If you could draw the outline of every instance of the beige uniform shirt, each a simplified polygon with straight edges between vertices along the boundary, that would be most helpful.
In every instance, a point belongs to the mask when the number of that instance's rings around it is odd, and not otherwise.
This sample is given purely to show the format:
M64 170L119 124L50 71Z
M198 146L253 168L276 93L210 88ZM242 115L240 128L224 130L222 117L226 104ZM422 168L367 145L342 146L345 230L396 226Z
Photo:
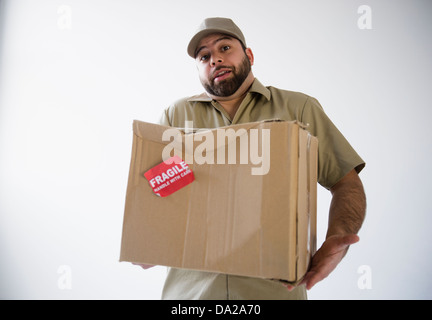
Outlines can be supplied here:
M318 160L318 182L324 187L329 189L354 168L359 172L366 166L363 161L327 116L317 100L305 94L264 86L256 78L232 120L218 102L208 97L206 93L188 98L179 100L165 110L159 122L164 125L183 128L186 121L193 121L193 128L214 128L236 124L272 119L278 119L290 121L297 120L308 125L308 131L319 139ZM161 299L306 299L306 290L301 286L290 292L278 282L269 280L170 268L166 280Z

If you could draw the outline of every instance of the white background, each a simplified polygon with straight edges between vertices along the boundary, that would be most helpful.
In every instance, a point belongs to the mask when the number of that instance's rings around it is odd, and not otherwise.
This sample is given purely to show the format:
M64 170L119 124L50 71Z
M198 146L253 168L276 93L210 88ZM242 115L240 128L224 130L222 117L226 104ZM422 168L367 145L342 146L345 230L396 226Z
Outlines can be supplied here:
M360 233L360 242L352 247L346 258L332 274L309 292L309 299L432 299L431 267L432 225L430 179L432 61L432 2L428 0L365 0L288 1L226 0L211 2L191 0L140 1L136 0L0 0L0 299L159 299L166 271L164 267L143 270L127 263L118 263L126 186L130 157L133 119L156 122L163 109L178 98L202 92L193 60L185 54L188 40L203 18L214 16L230 17L239 25L255 55L254 75L264 84L306 93L318 99L330 117L368 164L361 175L368 197L367 219ZM330 196L327 191L319 186L319 244L324 240ZM360 29L363 13L357 11L362 4L371 7L372 29Z

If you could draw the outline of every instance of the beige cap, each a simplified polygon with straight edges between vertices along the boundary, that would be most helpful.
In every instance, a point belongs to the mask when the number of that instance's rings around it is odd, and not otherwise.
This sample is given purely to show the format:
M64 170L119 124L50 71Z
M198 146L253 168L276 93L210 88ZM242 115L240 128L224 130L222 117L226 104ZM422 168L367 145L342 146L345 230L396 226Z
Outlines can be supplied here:
M208 18L203 21L199 27L195 34L190 41L187 50L188 54L194 59L197 47L202 38L208 35L215 33L219 33L226 34L238 39L246 48L246 42L243 34L236 24L230 19L226 18L214 17L216 18Z

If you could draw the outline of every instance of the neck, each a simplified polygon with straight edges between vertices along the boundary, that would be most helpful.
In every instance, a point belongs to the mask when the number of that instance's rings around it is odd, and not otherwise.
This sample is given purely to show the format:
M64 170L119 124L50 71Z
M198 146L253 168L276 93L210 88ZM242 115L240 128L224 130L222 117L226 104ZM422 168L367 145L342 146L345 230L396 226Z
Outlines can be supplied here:
M255 78L251 71L248 76L243 83L239 88L233 95L226 97L221 97L215 96L208 94L211 98L217 101L224 109L229 115L231 119L233 119L240 105L247 93Z

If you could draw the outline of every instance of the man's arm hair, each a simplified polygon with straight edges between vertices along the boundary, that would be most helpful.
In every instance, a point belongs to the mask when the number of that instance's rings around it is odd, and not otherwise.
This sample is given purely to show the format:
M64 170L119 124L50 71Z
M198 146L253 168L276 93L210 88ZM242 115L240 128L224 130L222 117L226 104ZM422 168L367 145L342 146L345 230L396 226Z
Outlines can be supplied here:
M366 210L366 197L362 183L356 171L352 170L330 189L332 196L329 215L329 224L327 233L327 237L334 235L357 234L360 229L365 218Z

